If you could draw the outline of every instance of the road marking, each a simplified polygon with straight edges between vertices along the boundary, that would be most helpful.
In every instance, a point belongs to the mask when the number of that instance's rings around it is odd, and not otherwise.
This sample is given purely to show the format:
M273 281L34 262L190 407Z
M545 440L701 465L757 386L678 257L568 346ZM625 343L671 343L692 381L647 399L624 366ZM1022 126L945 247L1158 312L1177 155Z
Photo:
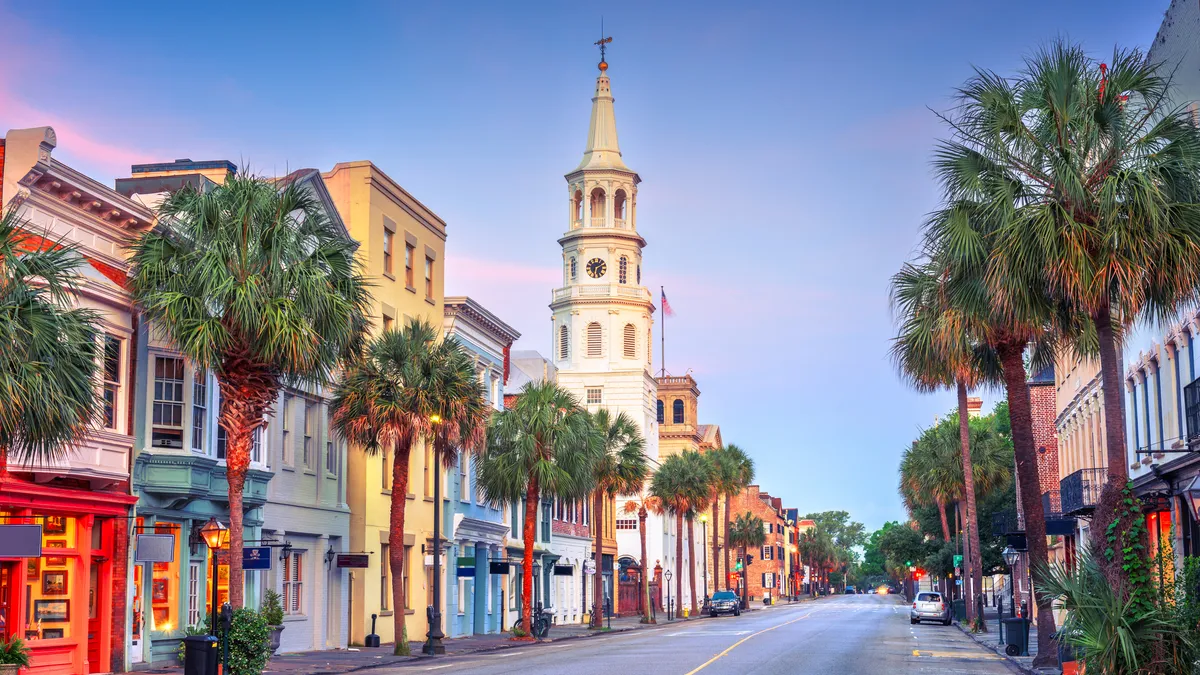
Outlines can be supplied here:
M517 652L513 652L501 653L497 654L497 657L508 657L513 656L520 655L524 653L522 650Z
M1003 657L994 654L980 653L975 653L963 651L945 652L947 651L935 651L913 650L912 655L916 657L949 658L976 660L1004 660Z
M744 635L750 633L749 629L740 631L732 630L715 630L711 631L699 630L689 630L665 634L666 637L689 636L731 636Z
M694 675L707 667L732 651L732 650L756 636L799 621L808 618L818 610L814 609L807 614L799 617L756 632L745 637L735 643L696 668L684 675Z
M434 666L425 668L422 670L435 670L450 667L457 664L445 664L444 665Z

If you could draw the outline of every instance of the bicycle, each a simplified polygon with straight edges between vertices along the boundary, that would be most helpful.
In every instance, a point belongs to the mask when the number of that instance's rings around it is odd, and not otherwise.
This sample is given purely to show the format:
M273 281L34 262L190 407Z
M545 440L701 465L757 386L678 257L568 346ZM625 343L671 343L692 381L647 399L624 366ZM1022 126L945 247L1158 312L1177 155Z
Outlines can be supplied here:
M544 638L548 636L551 623L550 618L546 615L540 602L533 604L531 609L533 628L531 635L536 638ZM513 625L513 630L524 630L523 617L517 620Z

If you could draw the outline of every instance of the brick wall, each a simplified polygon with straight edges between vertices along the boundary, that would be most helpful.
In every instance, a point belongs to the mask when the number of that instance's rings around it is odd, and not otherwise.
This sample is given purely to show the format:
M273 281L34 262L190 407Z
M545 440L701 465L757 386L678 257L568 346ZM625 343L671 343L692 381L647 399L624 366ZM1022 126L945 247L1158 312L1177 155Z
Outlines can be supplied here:
M115 673L123 672L127 633L126 617L128 582L128 551L130 536L128 530L128 521L123 518L114 518L112 530L112 568L113 592L111 598L111 651L109 671Z
M1029 388L1031 401L1032 425L1035 449L1037 453L1040 490L1042 493L1059 488L1059 464L1055 420L1056 402L1055 387L1051 384L1031 384Z
M764 560L762 549L745 551L753 557L751 564L744 570L746 582L749 600L761 600L768 591L776 600L783 595L785 587L784 580L784 553L783 548L787 546L785 522L781 509L777 509L774 504L780 501L760 492L759 487L752 485L731 500L731 520L736 520L737 516L748 511L772 526L772 530L766 537L766 545L772 547L772 559ZM764 574L772 574L771 587L764 588ZM738 559L739 550L732 550L731 555L731 563Z

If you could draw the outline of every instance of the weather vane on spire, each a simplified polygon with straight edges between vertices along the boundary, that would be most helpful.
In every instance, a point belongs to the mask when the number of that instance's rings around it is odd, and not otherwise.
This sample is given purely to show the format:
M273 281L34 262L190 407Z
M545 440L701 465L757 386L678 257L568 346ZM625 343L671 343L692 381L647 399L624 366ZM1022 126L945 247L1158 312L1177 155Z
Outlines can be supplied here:
M604 37L603 19L602 17L601 32L601 39L593 44L599 46L601 55L601 60L598 66L600 71L603 72L607 70L608 65L605 60L605 53L607 45L612 42L612 37Z

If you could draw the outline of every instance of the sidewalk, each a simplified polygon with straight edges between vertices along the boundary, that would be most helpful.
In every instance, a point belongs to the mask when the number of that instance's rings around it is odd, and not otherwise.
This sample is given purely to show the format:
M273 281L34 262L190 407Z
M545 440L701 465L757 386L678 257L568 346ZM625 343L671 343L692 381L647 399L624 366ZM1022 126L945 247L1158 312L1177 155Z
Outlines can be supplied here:
M263 674L316 675L336 675L429 658L421 654L422 641L411 641L410 646L413 656L394 656L390 645L374 648L358 648L290 653L271 657ZM707 614L668 622L663 614L659 614L657 624L641 624L639 616L611 618L611 631L607 619L602 630L593 630L583 625L554 625L548 638L535 642L512 640L510 633L478 635L443 640L447 656L480 653L573 639L585 639L593 636L653 628L708 619ZM181 666L160 666L137 672L156 674L182 674ZM752 603L746 612L754 612L774 608ZM788 603L781 603L778 607L785 607ZM807 598L798 602L811 601Z
M1038 652L1036 623L1029 626L1028 655L1016 656L1008 656L1005 652L1005 644L1000 642L1001 636L996 607L985 607L984 616L988 633L972 633L964 626L956 622L962 630L978 643L1002 656L1015 665L1023 672L1032 675L1056 675L1062 671L1058 668L1048 669L1035 669L1032 664L1034 658ZM1005 618L1010 614L1006 607Z

